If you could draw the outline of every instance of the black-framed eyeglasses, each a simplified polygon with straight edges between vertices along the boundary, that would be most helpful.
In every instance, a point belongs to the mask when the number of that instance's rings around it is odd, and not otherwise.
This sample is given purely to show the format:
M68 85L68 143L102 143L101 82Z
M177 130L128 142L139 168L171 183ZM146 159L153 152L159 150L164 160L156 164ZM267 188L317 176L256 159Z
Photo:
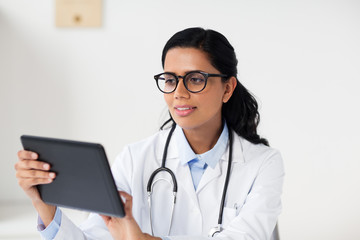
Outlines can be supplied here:
M158 74L154 76L155 81L156 79L157 86L160 91L164 93L171 93L175 91L177 87L179 82L179 78L182 78L183 80L184 85L187 90L192 93L196 93L200 92L205 88L207 83L207 79L210 77L219 77L226 78L227 76L228 75L220 74L212 74L199 71L192 71L187 73L183 76L178 76L173 73L167 72Z

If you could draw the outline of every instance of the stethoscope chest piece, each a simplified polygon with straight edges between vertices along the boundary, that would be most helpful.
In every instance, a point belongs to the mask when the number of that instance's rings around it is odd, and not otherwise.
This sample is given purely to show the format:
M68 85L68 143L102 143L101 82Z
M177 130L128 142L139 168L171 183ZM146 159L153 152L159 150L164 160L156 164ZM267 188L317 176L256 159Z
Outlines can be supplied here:
M209 237L214 237L218 235L222 230L221 225L219 224L215 227L210 229L208 236Z

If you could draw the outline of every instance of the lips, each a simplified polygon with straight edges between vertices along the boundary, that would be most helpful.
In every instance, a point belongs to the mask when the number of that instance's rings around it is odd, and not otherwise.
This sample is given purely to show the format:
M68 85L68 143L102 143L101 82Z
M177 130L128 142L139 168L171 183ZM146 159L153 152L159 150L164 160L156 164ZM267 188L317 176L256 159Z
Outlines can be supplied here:
M193 108L188 107L186 108L174 108L181 111L189 110Z
M186 105L182 105L182 106L179 105L174 107L175 111L175 113L179 116L184 117L190 114L195 111L196 107Z

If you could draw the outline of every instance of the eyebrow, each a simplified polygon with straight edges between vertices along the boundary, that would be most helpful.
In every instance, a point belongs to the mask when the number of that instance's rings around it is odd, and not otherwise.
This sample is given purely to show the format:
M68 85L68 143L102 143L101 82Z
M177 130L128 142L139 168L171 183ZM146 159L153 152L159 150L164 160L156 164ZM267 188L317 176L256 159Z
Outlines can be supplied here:
M206 72L202 70L189 70L191 71L187 71L186 70L185 75L191 72ZM180 76L176 74L176 73L168 71L167 71L164 73L169 73L173 74L177 76Z

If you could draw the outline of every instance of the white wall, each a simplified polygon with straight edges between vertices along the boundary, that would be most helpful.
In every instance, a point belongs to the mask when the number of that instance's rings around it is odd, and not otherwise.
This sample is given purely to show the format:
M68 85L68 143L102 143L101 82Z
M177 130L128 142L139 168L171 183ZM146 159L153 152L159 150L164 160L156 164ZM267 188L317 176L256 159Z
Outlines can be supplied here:
M281 236L285 239L359 239L360 193L359 113L360 49L360 2L347 0L327 1L311 0L295 1L245 1L241 0L225 1L173 1L167 0L143 1L124 1L112 0L104 1L104 26L100 29L59 29L54 27L54 1L44 0L0 0L0 201L22 200L27 199L17 185L13 168L16 158L17 150L21 148L19 138L22 133L100 142L105 145L111 161L124 145L141 139L155 132L165 118L166 110L162 97L156 88L152 76L161 71L160 57L162 48L168 38L177 31L190 26L201 26L221 31L236 48L239 61L239 78L260 100L262 121L260 128L261 134L270 140L271 145L281 150L287 172L283 198L283 212L279 221Z

